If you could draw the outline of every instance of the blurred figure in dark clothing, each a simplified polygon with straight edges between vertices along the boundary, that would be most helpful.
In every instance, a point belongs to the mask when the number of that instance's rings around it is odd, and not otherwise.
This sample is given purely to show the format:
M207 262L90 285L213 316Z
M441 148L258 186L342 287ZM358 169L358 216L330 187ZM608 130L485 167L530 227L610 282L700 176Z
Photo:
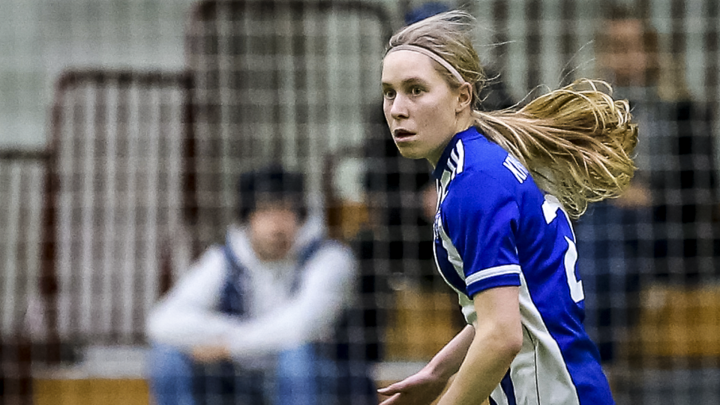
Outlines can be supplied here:
M636 317L641 280L647 278L677 284L693 284L714 277L714 234L713 214L716 206L714 150L712 134L712 119L707 107L691 100L687 92L680 84L685 82L673 72L667 86L661 79L660 58L657 35L646 22L624 7L610 6L597 36L596 50L599 72L615 89L615 95L630 100L633 115L640 128L636 160L638 169L630 189L619 199L593 205L577 224L579 260L578 266L586 291L586 327L598 345L604 362L615 360L616 342L625 338Z

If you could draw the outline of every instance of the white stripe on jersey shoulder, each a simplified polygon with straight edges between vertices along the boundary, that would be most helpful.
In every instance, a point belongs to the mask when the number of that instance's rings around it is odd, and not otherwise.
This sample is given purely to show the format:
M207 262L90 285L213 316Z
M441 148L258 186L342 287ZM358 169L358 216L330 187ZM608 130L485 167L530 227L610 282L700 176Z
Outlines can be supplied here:
M461 279L465 278L463 270L464 264L461 256L452 242L449 236L446 232L439 217L438 231L443 248L447 251L448 260L452 265L455 271Z
M458 140L447 161L447 166L443 173L439 183L439 202L443 201L447 194L447 189L449 184L456 176L464 171L464 164L465 158L464 145L461 139Z
M528 404L540 403L540 397L543 403L563 405L580 405L577 389L573 382L558 344L547 329L539 310L534 303L529 291L524 274L520 273L521 283L519 294L520 311L525 332L532 337L525 336L521 351L512 362L510 370L510 376L513 382L517 403Z
M517 274L521 273L521 267L515 263L511 265L505 265L484 269L478 272L473 274L466 278L466 287L478 281L493 277L500 275L511 274Z
M465 158L464 145L460 138L454 148L451 152L450 157L448 163L448 167L452 161L454 168L452 169L453 173L452 178L461 173L464 169L464 162Z
M447 195L447 189L449 184L451 180L451 173L446 170L442 173L442 177L438 181L438 208L444 200Z

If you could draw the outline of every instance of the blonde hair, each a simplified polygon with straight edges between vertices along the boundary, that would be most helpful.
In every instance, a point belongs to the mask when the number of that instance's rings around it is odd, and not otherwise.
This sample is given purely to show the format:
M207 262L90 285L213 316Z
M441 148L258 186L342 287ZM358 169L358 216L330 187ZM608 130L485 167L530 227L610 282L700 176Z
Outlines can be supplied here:
M474 125L488 138L498 144L524 164L532 174L535 181L540 188L558 198L570 216L576 218L584 213L589 203L620 196L629 184L636 169L631 157L637 142L637 125L632 123L629 105L626 100L613 100L611 86L603 81L581 79L570 85L538 97L521 108L487 112L480 111L478 94L486 79L477 54L473 47L470 33L474 26L475 18L463 11L450 11L423 20L405 28L391 38L388 50L401 45L416 45L432 51L456 68L466 82L473 85L473 111ZM437 62L436 68L444 77L451 88L459 88L462 84Z

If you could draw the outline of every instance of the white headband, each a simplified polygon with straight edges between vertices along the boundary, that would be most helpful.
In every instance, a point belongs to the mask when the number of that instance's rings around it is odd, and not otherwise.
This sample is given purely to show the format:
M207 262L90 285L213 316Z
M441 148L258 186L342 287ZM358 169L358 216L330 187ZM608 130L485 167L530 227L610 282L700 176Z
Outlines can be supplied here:
M416 52L420 53L429 57L441 65L453 75L461 84L466 82L460 74L452 65L437 54L425 48L416 45L402 44L404 45L399 45L388 50L387 54L396 51L404 50Z

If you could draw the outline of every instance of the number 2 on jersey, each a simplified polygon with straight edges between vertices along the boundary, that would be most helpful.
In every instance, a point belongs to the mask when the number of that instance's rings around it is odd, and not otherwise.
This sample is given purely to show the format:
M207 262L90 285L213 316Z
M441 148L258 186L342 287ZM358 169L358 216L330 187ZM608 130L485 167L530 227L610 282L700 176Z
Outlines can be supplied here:
M576 304L584 299L584 295L582 281L577 279L575 272L575 266L577 261L578 255L575 243L568 236L563 237L568 244L564 257L564 265L571 297ZM553 222L558 216L558 211L563 213L563 217L567 222L568 226L572 230L569 218L563 209L559 201L556 197L550 195L546 195L542 208L547 225Z

